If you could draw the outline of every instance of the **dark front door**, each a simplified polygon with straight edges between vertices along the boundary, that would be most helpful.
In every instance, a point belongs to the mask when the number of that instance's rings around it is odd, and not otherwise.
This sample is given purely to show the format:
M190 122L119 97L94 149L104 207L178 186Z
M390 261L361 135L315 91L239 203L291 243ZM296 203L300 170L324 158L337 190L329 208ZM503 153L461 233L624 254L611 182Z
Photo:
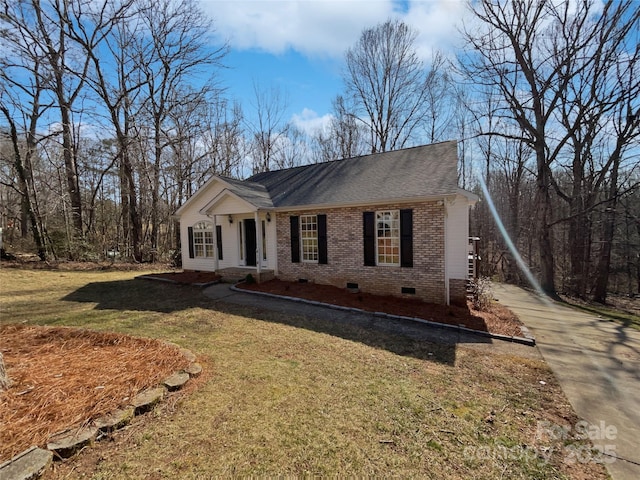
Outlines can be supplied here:
M254 219L244 219L245 241L245 256L246 262L244 263L248 266L256 266L256 224Z

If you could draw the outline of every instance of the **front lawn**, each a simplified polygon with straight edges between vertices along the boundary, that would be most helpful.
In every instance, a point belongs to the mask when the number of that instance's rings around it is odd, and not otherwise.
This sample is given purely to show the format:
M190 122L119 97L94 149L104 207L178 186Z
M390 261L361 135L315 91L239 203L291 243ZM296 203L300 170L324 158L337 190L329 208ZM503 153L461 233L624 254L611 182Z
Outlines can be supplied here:
M208 300L198 288L133 279L142 272L82 272L5 269L0 270L0 323L69 326L158 338L174 342L194 352L203 362L206 374L198 389L167 402L112 436L112 441L102 441L70 461L57 463L52 478L166 478L207 478L236 475L241 476L309 475L450 478L607 478L603 467L595 462L576 463L575 448L583 452L589 445L548 435L555 426L573 427L578 420L543 360L490 354L465 347L434 345L357 327Z

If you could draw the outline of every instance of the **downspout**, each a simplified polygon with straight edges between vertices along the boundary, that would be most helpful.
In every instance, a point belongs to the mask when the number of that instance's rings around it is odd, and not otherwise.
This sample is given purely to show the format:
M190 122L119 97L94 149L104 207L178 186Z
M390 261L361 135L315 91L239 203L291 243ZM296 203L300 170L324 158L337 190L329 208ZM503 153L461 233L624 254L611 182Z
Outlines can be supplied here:
M443 245L444 253L444 283L445 301L446 305L450 305L449 265L448 264L448 250L447 246L449 241L448 212L447 207L447 201L443 199L438 203L442 203L443 208L444 222L444 247Z
M261 272L262 254L262 226L261 222L259 218L259 210L256 210L254 214L255 221L256 225L256 266L258 281L260 281Z

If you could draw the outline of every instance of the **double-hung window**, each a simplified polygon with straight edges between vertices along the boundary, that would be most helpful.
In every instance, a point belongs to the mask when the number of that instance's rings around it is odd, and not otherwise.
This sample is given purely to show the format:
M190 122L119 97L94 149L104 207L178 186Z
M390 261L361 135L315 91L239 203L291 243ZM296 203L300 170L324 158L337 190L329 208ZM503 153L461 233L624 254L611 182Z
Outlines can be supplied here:
M363 211L363 230L364 266L390 266L413 267L413 209L400 209L400 210Z
M318 226L317 215L300 215L300 235L302 258L302 262L309 262L318 263Z
M327 264L328 260L327 214L317 214L315 215L296 215L290 216L291 254L291 262L294 263L304 262L308 263Z
M208 222L199 222L193 226L193 249L195 257L214 257L214 237L212 224Z
M377 265L383 265L400 266L400 221L399 210L391 210L387 211L376 211L376 251Z

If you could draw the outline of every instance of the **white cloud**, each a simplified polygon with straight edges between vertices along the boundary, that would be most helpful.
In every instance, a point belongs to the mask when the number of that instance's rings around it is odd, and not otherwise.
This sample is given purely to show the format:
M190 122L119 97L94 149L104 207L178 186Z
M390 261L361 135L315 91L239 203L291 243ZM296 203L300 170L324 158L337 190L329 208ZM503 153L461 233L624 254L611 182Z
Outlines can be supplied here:
M314 111L305 107L301 113L295 113L292 115L291 122L296 128L308 135L311 136L317 133L318 131L323 130L327 127L332 118L332 114L327 114L320 116Z
M391 18L400 18L420 32L418 48L425 58L429 58L433 49L449 44L456 34L455 26L464 14L464 0L424 0L420 1L366 0L262 0L200 0L203 8L214 20L217 35L222 40L228 41L233 49L255 49L275 54L283 53L289 48L306 55L341 58L347 48L354 44L363 29L374 26Z
M457 30L467 14L465 2L461 0L434 0L427 1L410 2L409 9L403 20L418 32L417 45L418 54L423 58L430 59L434 50L438 49L451 52L457 47L456 43L460 37Z

